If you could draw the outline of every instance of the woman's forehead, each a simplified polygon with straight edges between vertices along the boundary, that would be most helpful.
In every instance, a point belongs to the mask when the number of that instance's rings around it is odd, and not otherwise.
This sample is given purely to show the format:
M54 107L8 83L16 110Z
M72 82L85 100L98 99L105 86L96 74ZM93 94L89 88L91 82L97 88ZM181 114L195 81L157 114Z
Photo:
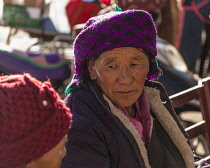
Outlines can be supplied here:
M118 47L120 48L115 48L111 50L103 52L102 54L116 52L123 51L127 51L138 52L142 52L144 51L140 48L130 47Z
M123 56L130 56L130 58L139 59L137 58L142 58L145 54L142 49L138 48L130 47L119 47L121 48L117 48L107 51L103 52L100 56L100 58L108 58L117 59L120 55L120 57Z

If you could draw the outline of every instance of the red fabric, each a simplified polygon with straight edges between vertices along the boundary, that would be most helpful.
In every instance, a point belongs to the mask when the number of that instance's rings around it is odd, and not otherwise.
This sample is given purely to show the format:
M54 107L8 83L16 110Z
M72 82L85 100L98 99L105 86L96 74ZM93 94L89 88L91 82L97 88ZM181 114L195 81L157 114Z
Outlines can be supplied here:
M67 108L59 96L54 90L49 82L41 82L32 77L28 74L22 75L6 75L0 77L0 159L1 157L0 168L18 168L25 165L30 162L37 159L57 145L63 138L67 132L70 126L72 117L69 108Z
M99 0L99 2L103 3L107 6L111 5L110 4L110 0Z
M86 23L89 18L97 15L98 12L102 9L99 5L92 3L85 2L81 0L70 0L67 5L66 7L66 11L68 19L68 20L72 31L74 25L79 24Z

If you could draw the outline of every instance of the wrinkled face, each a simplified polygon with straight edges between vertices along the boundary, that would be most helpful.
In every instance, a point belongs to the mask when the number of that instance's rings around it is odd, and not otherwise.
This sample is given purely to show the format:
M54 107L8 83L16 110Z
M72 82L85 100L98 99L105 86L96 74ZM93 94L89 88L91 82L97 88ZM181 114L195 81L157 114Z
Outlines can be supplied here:
M65 155L66 155L66 151L65 144L67 140L66 135L55 147L45 154L39 158L37 160L33 161L26 166L26 168L30 167L31 168L60 168L61 162Z
M123 107L127 108L132 106L141 94L144 86L145 79L149 71L149 62L147 57L145 53L144 53L139 49L131 47L121 47L102 53L94 62L92 61L89 62L88 69L91 77L94 77L104 93L112 102L114 104Z

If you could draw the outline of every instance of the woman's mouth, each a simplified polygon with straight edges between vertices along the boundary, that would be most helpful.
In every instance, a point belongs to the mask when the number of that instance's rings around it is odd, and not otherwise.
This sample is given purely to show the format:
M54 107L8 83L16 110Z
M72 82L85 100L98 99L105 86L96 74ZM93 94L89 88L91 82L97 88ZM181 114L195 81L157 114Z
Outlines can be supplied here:
M134 91L116 91L117 94L126 95L128 95L132 93Z

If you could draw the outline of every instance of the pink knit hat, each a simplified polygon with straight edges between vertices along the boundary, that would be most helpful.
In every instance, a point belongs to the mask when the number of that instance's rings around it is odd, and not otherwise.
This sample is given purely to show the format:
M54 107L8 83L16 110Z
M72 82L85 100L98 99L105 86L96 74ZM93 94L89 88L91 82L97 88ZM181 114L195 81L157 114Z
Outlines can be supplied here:
M48 81L42 83L29 75L30 74L25 74L21 75L6 75L0 77L0 168L18 168L25 165L30 162L37 159L57 145L62 139L70 128L72 115L69 110L62 101L59 96L54 90Z

